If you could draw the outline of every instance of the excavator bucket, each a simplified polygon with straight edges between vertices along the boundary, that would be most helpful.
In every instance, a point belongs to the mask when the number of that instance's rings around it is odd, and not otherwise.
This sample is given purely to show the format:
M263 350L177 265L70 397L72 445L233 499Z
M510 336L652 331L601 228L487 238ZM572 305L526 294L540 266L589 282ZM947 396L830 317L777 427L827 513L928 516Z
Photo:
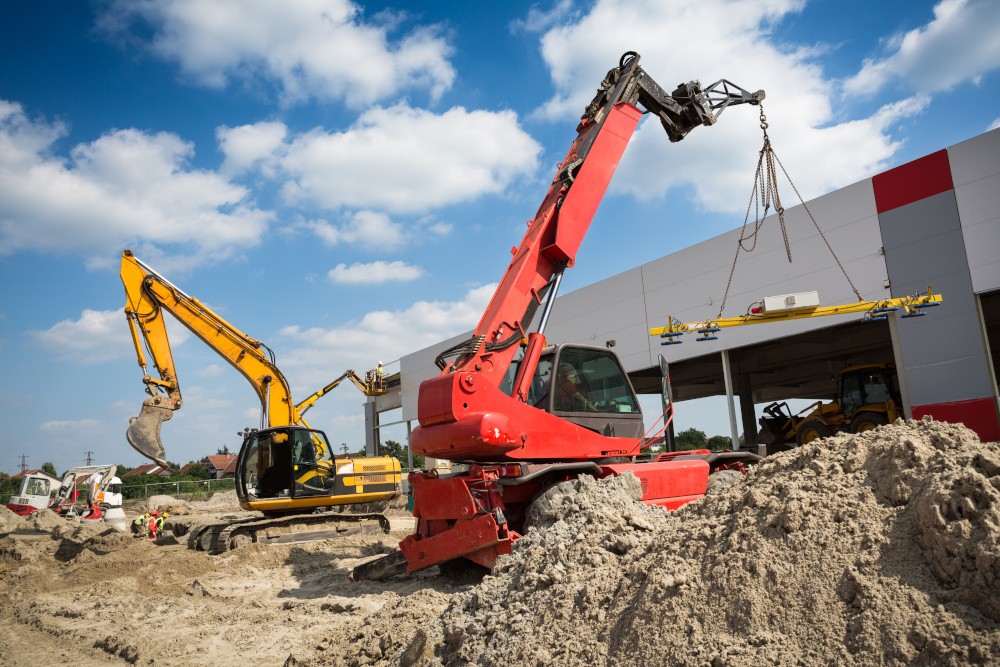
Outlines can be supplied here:
M144 403L138 416L130 420L130 425L126 432L126 437L130 445L137 451L144 456L163 466L166 466L165 451L160 439L160 427L163 421L171 419L173 415L173 409L161 406L149 404L148 399Z

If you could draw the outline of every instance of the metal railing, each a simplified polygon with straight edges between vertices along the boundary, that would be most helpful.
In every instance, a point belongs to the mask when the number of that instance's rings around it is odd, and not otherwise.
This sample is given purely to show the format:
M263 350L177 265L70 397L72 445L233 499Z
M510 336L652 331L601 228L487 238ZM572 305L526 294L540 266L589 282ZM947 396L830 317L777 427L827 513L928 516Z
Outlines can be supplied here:
M235 490L234 478L216 480L194 480L122 486L123 501L145 500L154 495L164 495L185 500L209 498L212 494Z

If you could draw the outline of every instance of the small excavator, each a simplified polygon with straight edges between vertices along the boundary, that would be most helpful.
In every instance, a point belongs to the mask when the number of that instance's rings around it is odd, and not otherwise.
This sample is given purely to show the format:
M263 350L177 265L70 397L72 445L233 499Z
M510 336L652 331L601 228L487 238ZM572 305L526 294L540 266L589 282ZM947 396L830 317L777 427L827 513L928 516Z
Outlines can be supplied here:
M347 377L366 393L384 393L382 386L369 386L351 370L298 405L293 401L287 380L276 366L273 352L265 345L238 330L197 299L189 296L127 250L123 251L120 273L127 297L125 312L148 394L137 417L132 418L125 437L136 451L161 465L166 465L165 450L160 438L160 428L183 404L163 314L165 310L246 377L259 397L262 405L260 428L246 429L236 464L235 486L241 508L264 513L265 518L191 525L178 523L174 535L187 536L189 547L217 553L252 543L288 543L339 536L373 529L388 532L389 520L380 513L340 513L332 511L346 506L386 502L401 494L401 470L398 460L388 457L336 459L326 434L305 424L301 414ZM144 346L152 358L159 377L149 375Z
M564 271L573 265L579 247L632 134L645 112L657 117L673 143L681 140L696 127L713 125L727 107L742 104L760 105L764 91L750 92L723 79L703 89L698 81L683 82L668 94L639 65L639 54L627 51L605 78L577 127L577 135L528 228L472 337L438 355L440 375L419 385L418 424L409 441L415 454L469 464L466 472L444 476L435 471L409 473L418 530L400 543L397 551L354 568L353 580L371 580L419 570L462 558L488 568L548 512L546 508L580 475L603 477L632 473L641 481L643 503L672 509L704 496L710 483L736 478L760 457L746 452L711 452L707 450L642 454L663 433L643 434L644 422L634 390L616 354L611 349L573 344L547 344L544 332ZM669 419L666 368L660 357L664 381L664 429ZM533 318L541 307L538 326L533 330Z

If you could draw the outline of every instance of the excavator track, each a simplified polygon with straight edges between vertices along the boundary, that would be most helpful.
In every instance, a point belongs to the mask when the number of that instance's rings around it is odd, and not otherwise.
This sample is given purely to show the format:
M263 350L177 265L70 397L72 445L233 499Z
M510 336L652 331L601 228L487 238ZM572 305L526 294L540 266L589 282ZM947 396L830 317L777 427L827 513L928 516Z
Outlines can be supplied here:
M274 518L238 520L215 523L196 524L190 527L187 537L187 548L219 554L254 543L273 545L302 543L366 533L371 534L388 534L390 529L389 519L381 513L355 514L324 513L293 515ZM315 530L300 530L311 526Z

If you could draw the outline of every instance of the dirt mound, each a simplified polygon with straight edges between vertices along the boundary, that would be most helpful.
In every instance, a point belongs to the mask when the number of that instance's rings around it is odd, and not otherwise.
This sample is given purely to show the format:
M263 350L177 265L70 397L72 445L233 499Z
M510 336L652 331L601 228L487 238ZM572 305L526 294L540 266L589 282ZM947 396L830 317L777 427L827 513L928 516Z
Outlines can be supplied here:
M150 511L155 510L160 511L177 512L177 508L187 508L187 503L174 497L165 495L154 495L145 501L146 511Z
M215 493L205 501L198 501L190 503L190 507L199 509L225 507L238 505L239 501L235 489L220 493Z
M5 533L20 529L24 518L4 506L0 506L0 533Z
M394 656L397 663L619 665L651 664L732 666L751 665L983 664L1000 662L1000 445L982 443L965 427L926 420L895 423L857 436L839 435L769 458L743 480L671 513L633 503L638 483L631 475L600 482L584 477L552 503L553 508L478 587L455 596L441 617Z

